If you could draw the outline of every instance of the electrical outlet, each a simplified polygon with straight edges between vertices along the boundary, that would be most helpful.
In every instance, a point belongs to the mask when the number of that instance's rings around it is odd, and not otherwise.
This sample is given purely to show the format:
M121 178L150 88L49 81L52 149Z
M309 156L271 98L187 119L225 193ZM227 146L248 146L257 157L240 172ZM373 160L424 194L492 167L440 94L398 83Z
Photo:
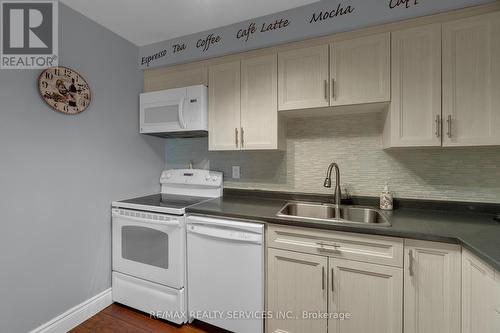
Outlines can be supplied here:
M240 166L232 166L232 178L235 179L239 179L240 177Z

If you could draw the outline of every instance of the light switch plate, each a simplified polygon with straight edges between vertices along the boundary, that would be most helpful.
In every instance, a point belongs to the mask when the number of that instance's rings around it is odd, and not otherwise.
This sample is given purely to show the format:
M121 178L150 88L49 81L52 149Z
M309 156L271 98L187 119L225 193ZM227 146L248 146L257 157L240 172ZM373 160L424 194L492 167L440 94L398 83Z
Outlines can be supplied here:
M232 178L235 179L239 179L240 177L240 166L232 166Z

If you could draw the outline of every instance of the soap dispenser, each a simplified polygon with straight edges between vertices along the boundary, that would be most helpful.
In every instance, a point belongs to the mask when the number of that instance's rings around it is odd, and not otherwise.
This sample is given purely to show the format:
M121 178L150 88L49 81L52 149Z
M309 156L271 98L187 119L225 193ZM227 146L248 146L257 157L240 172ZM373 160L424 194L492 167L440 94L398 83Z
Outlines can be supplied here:
M389 191L389 187L387 183L386 183L383 191L380 195L380 209L385 210L393 210L393 194Z

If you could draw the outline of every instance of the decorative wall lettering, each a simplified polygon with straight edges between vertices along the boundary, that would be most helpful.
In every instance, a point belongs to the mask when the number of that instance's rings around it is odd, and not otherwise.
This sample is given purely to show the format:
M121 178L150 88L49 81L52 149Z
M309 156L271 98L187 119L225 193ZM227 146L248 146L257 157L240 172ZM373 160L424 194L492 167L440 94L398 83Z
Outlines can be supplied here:
M236 35L236 39L244 38L244 42L248 42L250 36L258 32L262 33L277 30L286 28L290 23L289 19L285 19L281 18L282 19L277 19L270 23L266 22L262 23L261 27L259 31L257 31L256 22L251 22L248 27L243 29L239 29Z
M390 0L389 3L389 7L392 9L399 7L403 5L406 7L404 8L410 8L411 6L415 6L419 4L419 0Z
M330 11L321 11L318 13L313 13L313 14L309 22L310 23L316 22L329 19L332 19L339 16L350 14L354 12L355 8L349 5L345 7L342 7L340 3L339 3L336 9L334 9Z
M251 22L247 28L238 30L236 37L237 39L244 38L245 38L244 41L247 42L251 34L253 34L257 31L256 27L255 22Z
M279 21L277 18L274 22L267 24L268 23L263 23L262 25L261 32L265 32L275 30L286 28L290 23L291 22L287 19L280 19Z
M173 51L174 54L178 52L182 51L186 49L186 44L182 43L184 44L174 44L172 45Z
M203 39L199 39L196 44L197 49L198 48L202 48L202 51L205 52L210 48L210 46L218 43L221 41L221 37L218 35L216 36L215 37L213 33L208 35Z
M154 54L150 56L142 57L141 60L141 66L142 66L146 65L148 68L151 62L152 61L166 56L167 52L167 50L165 49L161 51Z
M496 0L384 0L377 1L357 0L323 0L303 6L211 30L177 38L141 47L138 62L140 68L144 69L190 62L235 53L321 36L417 17L477 5L495 2Z

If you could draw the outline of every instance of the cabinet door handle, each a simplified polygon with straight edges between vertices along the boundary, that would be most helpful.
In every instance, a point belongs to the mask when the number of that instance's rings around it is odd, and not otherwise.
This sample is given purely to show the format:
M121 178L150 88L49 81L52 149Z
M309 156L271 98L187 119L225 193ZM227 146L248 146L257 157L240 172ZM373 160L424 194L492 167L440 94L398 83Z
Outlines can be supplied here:
M452 136L452 116L450 115L448 115L447 121L447 125L448 129L447 134L448 138L451 138Z
M335 80L333 77L332 79L331 86L332 84L331 93L332 99L335 99Z
M331 291L334 292L334 268L331 268Z
M326 267L322 266L322 290L325 290L325 268Z
M441 135L441 119L440 115L436 115L436 120L435 118L436 126L436 137L438 137L438 139Z
M324 80L325 88L325 99L328 99L328 89L329 91L328 86L328 80Z
M340 252L340 248L341 246L337 244L331 244L323 242L319 242L315 244L320 248L317 250L325 251L336 252Z
M238 147L238 130L239 129L235 128L235 145L237 149Z
M244 131L243 127L240 128L241 132L241 146L243 149L244 145Z
M408 266L409 272L409 276L413 276L414 275L413 260L413 250L409 250L408 254L409 256L409 268Z

